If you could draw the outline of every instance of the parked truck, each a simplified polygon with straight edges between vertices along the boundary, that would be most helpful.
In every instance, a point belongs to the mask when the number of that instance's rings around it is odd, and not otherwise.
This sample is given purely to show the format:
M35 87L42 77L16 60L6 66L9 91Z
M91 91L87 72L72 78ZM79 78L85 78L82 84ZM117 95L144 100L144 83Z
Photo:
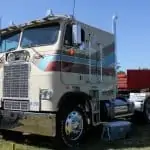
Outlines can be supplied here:
M0 70L0 79L1 115L0 128L5 130L18 131L24 133L55 137L60 139L65 145L72 147L80 143L88 130L92 127L98 126L105 121L109 121L115 118L124 117L133 115L134 109L133 103L127 100L116 98L116 66L114 36L113 34L86 24L76 20L74 17L66 15L49 15L46 17L35 20L19 25L13 25L3 29L1 29Z
M146 69L129 69L128 68L127 73L119 73L118 76L118 94L126 98L127 98L134 103L135 107L135 116L138 117L139 120L150 123L150 105L149 101L150 97L150 70Z

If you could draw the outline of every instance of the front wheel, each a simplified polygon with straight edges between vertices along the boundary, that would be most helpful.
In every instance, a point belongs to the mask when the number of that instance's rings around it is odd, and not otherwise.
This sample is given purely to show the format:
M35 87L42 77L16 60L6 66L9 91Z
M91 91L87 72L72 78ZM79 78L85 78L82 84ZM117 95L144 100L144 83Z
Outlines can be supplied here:
M60 137L63 143L68 146L70 147L74 147L78 146L83 139L86 132L86 128L87 126L86 121L86 117L84 109L81 107L77 106L77 107L71 109L67 108L66 108L61 112L60 121Z

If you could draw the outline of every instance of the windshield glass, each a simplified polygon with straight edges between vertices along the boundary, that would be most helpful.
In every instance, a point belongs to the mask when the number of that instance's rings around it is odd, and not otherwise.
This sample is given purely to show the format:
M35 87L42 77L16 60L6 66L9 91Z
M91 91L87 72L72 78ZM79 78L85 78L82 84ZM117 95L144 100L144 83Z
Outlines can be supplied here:
M55 23L56 24L51 24L42 26L38 26L26 29L24 31L21 43L21 47L24 48L35 46L37 46L53 44L57 41L59 30L60 25Z
M0 50L0 53L7 52L8 51L15 50L18 46L20 35L20 31L16 31L18 32L14 32L4 35L1 36L1 43L0 48L1 46Z

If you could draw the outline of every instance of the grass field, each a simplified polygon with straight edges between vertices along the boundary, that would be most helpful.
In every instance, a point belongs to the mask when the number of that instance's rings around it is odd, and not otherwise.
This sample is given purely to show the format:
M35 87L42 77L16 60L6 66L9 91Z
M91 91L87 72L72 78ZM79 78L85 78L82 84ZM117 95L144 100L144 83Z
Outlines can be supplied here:
M132 136L130 138L123 140L118 140L110 143L101 141L100 139L100 135L97 131L97 130L90 133L88 138L85 144L81 146L82 147L77 149L80 150L110 150L115 149L120 150L118 149L125 150L150 150L150 125L136 125L133 130ZM48 138L44 139L40 137L35 137L29 138L27 144L23 144L25 140L23 136L19 135L16 133L7 133L7 135L5 135L3 140L0 140L0 150L54 150L54 148L52 148L51 142Z

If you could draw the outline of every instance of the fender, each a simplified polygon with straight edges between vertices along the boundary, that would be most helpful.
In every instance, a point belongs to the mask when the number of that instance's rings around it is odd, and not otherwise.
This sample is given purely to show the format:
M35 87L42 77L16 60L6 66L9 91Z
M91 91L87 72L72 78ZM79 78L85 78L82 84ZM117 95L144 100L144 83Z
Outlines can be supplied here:
M87 94L83 92L77 91L72 91L74 92L70 91L72 92L68 92L63 95L60 99L58 104L57 107L59 111L58 112L64 107L62 106L69 107L70 107L70 105L74 106L78 104L82 104L84 107L85 105L85 107L87 114L87 115L90 120L91 123L92 119L92 108L90 100L91 100L91 96L90 96Z
M89 101L91 98L92 97L87 94L83 92L77 91L73 91L75 92L68 92L63 95L60 99L58 103L57 108L60 109L63 105L67 105L71 103L72 104L78 104L76 103L85 104L87 101L89 105L91 105Z

